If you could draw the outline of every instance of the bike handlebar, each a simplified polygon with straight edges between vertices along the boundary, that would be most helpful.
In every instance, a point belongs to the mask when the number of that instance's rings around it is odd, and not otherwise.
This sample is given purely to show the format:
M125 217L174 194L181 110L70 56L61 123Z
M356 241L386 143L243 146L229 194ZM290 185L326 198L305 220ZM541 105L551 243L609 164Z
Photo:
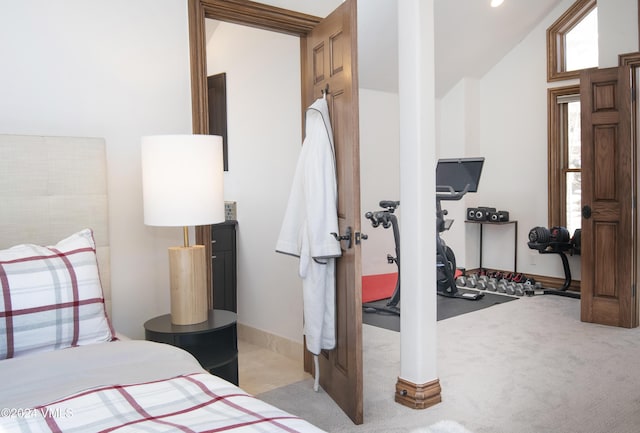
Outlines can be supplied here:
M456 201L461 199L468 191L470 187L470 184L467 184L463 190L457 192L450 186L446 186L436 185L436 198L439 200L447 200Z

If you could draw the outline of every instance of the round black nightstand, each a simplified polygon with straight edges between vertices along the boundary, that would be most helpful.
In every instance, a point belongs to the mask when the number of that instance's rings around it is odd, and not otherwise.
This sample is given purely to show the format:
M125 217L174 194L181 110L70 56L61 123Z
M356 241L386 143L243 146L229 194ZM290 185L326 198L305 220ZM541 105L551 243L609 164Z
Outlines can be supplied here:
M238 386L238 360L236 314L230 311L214 309L209 311L208 320L201 323L190 325L172 325L170 314L159 316L144 323L146 340L170 344L188 351L197 359L204 369L233 383Z

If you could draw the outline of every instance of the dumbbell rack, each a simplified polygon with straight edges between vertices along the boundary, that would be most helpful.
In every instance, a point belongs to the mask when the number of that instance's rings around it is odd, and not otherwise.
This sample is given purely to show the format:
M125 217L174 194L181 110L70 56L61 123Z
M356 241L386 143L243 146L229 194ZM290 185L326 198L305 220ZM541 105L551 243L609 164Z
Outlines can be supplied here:
M473 273L467 276L461 276L456 279L456 285L461 288L471 288L477 290L491 292L499 295L503 295L521 297L527 295L532 295L543 288L541 285L528 278L522 274L514 274L508 273L504 275L500 272L486 274L480 275Z
M518 224L517 220L504 221L500 222L484 221L466 220L465 223L472 224L479 224L479 269L483 269L483 226L486 225L499 226L503 226L511 224L514 226L514 261L513 272L516 273L517 271L517 244L518 228Z

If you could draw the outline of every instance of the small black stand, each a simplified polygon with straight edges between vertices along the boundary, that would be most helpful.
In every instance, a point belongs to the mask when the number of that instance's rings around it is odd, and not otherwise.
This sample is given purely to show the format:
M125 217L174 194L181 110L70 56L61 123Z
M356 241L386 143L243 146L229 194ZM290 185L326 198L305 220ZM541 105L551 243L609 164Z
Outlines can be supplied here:
M176 325L171 323L171 315L167 314L153 318L144 323L146 340L169 344L183 349L189 352L196 358L203 368L215 375L219 376L236 385L239 383L238 374L238 359L236 314L230 311L214 309L208 311L208 321L191 325Z

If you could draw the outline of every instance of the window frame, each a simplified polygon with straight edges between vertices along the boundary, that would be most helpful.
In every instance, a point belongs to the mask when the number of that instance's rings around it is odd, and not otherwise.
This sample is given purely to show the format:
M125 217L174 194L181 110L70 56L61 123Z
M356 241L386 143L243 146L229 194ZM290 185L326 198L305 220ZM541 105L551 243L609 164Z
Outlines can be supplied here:
M548 221L549 227L559 226L566 227L566 172L581 172L581 169L569 169L568 164L567 129L562 126L566 115L566 104L558 104L558 98L567 96L580 95L580 84L548 89Z
M546 33L547 43L547 82L579 78L581 70L569 71L565 71L566 60L564 43L566 34L570 31L587 15L597 6L597 0L577 0L565 13L548 28Z

